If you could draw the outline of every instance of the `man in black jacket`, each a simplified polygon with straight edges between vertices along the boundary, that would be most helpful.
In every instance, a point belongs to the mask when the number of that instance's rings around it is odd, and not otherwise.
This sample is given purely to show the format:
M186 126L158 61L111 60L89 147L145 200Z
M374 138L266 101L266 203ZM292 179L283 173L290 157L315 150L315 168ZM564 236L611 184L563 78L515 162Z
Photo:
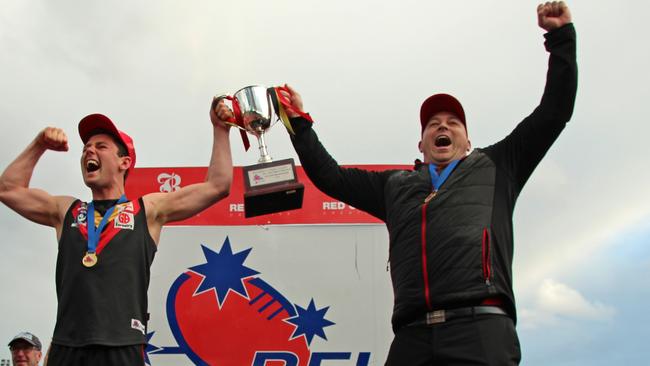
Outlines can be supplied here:
M513 232L512 216L516 199L535 168L559 135L572 115L577 85L577 70L575 48L575 32L568 7L562 2L548 2L537 7L539 26L547 31L545 46L550 54L546 86L539 106L504 139L488 147L476 149L471 153L463 107L453 96L438 93L426 99L421 108L422 135L419 145L424 161L417 160L413 171L397 170L379 172L341 168L320 143L309 122L296 113L289 111L295 134L292 141L307 174L317 187L328 195L365 211L386 222L390 239L389 259L395 299L392 320L395 336L385 365L517 365L520 360L519 344L515 328L516 314L512 283ZM302 111L302 98L289 87L285 94L294 109Z

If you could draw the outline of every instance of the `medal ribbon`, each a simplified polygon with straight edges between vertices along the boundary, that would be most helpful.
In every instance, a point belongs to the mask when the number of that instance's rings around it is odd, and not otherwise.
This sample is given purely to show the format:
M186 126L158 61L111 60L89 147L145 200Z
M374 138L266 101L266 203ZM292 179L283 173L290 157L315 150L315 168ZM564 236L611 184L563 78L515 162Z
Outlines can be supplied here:
M447 179L451 173L460 161L461 160L455 160L448 164L439 176L437 172L437 166L434 164L429 164L429 169L433 186L435 191L438 191L442 185Z
M102 230L103 230L112 214L116 206L127 201L127 197L123 194L118 200L115 205L109 208L102 218L102 219L97 227L95 227L95 215L94 202L92 201L88 204L87 211L87 219L88 241L87 245L88 253L96 253L97 245L99 241Z

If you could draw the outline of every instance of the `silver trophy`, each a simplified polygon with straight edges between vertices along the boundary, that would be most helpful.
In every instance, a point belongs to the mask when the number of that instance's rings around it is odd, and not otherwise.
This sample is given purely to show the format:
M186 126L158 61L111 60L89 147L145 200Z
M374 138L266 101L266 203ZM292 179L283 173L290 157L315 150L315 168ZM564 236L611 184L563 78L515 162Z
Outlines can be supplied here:
M271 162L273 160L268 153L267 147L264 138L266 131L271 128L274 113L271 103L271 99L267 88L258 85L244 87L238 91L231 97L225 96L228 99L232 101L235 114L235 119L241 122L234 125L257 137L260 155L258 162L261 163Z
M245 188L244 199L245 217L252 217L277 212L301 208L305 186L297 180L294 160L290 158L277 161L273 161L268 151L264 136L267 131L273 126L273 115L277 115L279 121L282 108L278 100L277 88L268 88L257 85L243 87L233 95L221 95L215 98L214 107L222 98L231 101L234 118L226 122L230 125L257 137L260 155L257 165L243 167ZM241 133L245 146L248 147L248 140L245 133Z

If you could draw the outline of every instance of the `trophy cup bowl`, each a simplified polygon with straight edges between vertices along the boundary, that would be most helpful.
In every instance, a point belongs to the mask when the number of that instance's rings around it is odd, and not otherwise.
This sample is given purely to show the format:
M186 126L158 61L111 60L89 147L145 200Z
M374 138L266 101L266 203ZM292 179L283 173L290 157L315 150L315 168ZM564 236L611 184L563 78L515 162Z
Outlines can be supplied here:
M273 111L266 87L255 85L243 88L236 92L233 97L238 103L244 127L247 131L256 136L260 135L267 131L272 124Z
M257 138L260 154L258 162L262 163L269 162L273 160L268 153L266 144L264 138L266 131L271 128L272 124L273 111L267 88L257 85L243 87L233 95L233 104L236 103L240 121L246 131Z

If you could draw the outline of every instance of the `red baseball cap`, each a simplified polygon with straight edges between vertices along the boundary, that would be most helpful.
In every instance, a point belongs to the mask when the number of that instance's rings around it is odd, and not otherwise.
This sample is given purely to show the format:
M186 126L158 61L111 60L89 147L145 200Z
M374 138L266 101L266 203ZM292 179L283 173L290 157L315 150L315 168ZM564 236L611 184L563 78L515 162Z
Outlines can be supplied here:
M129 169L133 168L135 166L136 158L135 150L132 138L127 134L117 129L114 123L106 116L102 114L90 114L82 119L79 123L78 127L79 133L83 143L86 144L90 137L98 133L108 133L114 137L126 147L128 155L131 159L131 165Z
M422 104L420 112L421 128L422 132L431 118L437 113L442 112L449 112L455 114L461 121L467 130L464 110L460 102L454 97L448 94L441 93L439 94L435 94L427 98Z

